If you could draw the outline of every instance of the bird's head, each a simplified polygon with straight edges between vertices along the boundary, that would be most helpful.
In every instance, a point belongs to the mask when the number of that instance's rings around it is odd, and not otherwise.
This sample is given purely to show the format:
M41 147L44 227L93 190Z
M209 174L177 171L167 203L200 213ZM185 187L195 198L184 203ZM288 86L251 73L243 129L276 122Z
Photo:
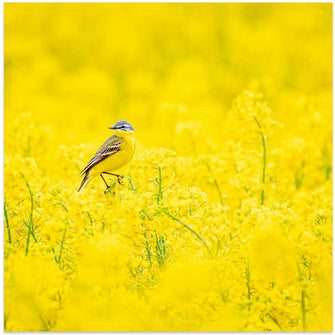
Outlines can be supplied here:
M114 126L109 128L115 130L116 135L120 137L125 137L131 135L133 135L135 131L131 124L125 121L118 121Z

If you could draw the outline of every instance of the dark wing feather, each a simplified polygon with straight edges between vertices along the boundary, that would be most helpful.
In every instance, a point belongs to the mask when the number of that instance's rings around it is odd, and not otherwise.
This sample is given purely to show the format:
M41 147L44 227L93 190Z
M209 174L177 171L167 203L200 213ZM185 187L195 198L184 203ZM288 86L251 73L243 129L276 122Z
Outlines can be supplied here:
M113 135L101 146L97 152L82 171L81 172L80 174L84 174L86 173L94 166L98 163L110 156L114 154L120 150L120 146L122 142L122 138L118 137L115 135Z

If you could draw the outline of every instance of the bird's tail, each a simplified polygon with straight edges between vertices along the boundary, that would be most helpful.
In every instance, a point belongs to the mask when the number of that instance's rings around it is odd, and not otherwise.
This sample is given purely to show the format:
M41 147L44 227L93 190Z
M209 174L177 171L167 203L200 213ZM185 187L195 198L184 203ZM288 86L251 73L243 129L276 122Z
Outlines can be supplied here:
M90 178L89 177L89 173L86 173L78 190L79 193L83 187L87 184Z

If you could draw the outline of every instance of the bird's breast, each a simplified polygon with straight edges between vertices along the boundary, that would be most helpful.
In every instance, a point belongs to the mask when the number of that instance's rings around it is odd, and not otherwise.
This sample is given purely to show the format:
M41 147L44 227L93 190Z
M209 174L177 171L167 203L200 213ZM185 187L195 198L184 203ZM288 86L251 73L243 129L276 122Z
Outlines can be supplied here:
M115 172L120 169L128 163L129 163L132 158L134 154L135 148L135 136L128 136L130 137L123 138L122 142L120 146L120 150L108 157L92 168L92 174L97 175L103 172Z

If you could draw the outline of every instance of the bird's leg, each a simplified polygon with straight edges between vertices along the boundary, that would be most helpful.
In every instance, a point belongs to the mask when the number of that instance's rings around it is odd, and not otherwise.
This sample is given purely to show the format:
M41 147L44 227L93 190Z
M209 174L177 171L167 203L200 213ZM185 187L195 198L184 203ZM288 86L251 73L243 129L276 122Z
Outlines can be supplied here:
M103 176L102 175L101 173L100 175L104 182L107 188L105 189L108 189L110 187L107 183Z
M112 175L117 177L118 179L118 183L121 184L120 179L120 178L124 178L124 175L120 175L107 172L101 172L104 174Z

